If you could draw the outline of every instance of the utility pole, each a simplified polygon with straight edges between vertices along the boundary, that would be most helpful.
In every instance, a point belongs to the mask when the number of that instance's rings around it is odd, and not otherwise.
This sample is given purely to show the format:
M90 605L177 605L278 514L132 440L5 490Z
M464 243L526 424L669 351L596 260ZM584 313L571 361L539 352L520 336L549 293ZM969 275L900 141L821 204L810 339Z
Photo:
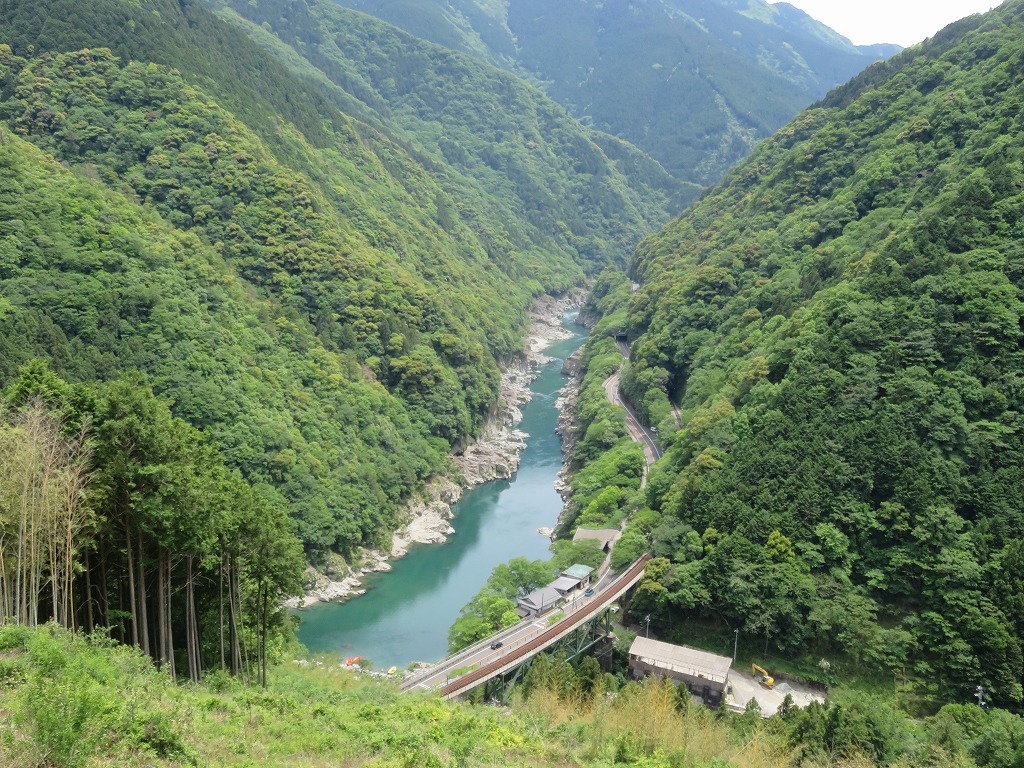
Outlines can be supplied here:
M646 629L645 630L645 638L649 638L649 628L651 617L649 614L645 616Z
M732 664L734 665L736 664L738 645L738 636L739 630L737 627L734 631L734 651L733 655Z

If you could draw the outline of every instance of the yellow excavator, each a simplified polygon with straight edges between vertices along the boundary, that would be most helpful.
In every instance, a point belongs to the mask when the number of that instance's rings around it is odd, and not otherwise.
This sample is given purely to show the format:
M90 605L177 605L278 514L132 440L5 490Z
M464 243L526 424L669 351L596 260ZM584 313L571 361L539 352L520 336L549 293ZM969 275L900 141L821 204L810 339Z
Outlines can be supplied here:
M752 664L752 675L759 680L757 681L771 690L775 686L775 681L773 677L768 674L764 668L756 664Z

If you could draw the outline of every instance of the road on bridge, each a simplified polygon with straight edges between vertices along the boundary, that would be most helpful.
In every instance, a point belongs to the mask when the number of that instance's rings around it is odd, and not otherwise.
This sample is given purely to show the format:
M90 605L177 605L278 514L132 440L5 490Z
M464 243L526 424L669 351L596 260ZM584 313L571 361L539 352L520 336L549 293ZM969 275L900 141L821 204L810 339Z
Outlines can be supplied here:
M593 596L583 596L542 616L526 620L446 659L433 667L405 679L400 686L402 691L440 689L445 697L454 696L507 669L512 668L568 633L618 599L642 577L648 556L644 555L622 574L614 577L607 573L595 584ZM495 650L489 646L498 639L503 644Z
M609 572L593 585L595 594L591 596L580 595L568 605L558 607L538 617L530 617L504 630L447 658L429 669L406 678L401 685L402 691L442 687L470 667L477 667L505 657L551 627L551 618L559 614L564 614L569 618L595 601L602 602L607 599L602 593L612 577ZM497 640L502 644L498 649L490 646Z
M552 625L533 638L527 640L504 655L470 671L442 687L441 694L443 698L454 698L487 681L512 670L525 661L557 642L594 617L638 583L645 573L645 566L651 555L644 554L591 601Z

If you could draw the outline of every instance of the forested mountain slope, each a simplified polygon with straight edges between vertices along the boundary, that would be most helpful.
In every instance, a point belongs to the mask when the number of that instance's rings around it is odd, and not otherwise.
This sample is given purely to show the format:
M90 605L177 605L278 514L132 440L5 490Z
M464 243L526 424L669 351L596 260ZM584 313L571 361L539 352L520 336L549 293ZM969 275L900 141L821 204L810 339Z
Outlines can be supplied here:
M84 383L66 383L38 359L5 378L0 413L0 621L34 625L50 620L89 631L104 626L113 638L134 645L193 680L218 663L236 673L265 657L268 633L276 646L285 621L276 609L282 597L299 591L303 553L281 494L290 494L280 461L261 466L231 436L249 437L250 451L259 446L250 430L301 440L302 417L324 416L323 434L357 448L335 472L354 471L372 461L374 444L355 428L326 424L330 409L355 406L371 419L367 427L393 440L395 461L427 471L432 448L402 407L381 388L358 380L340 359L307 356L312 334L296 334L281 325L284 315L229 272L211 247L165 223L154 213L85 175L77 176L5 128L0 128L0 207L3 235L0 253L0 352L6 365L31 354L49 357L54 367L78 376ZM185 417L229 411L233 417L213 430L226 442L218 452L205 433L171 414L167 401L152 392L172 386ZM288 399L310 392L321 397L306 413L289 412ZM306 450L307 459L338 456L336 448L319 442ZM250 465L248 480L224 465L226 460ZM278 471L279 493L263 482L263 473ZM358 537L365 520L352 515L350 535ZM366 482L365 494L384 497L382 487Z
M644 234L636 225L658 226L695 197L700 188L674 179L656 162L626 142L581 126L543 93L518 78L470 57L412 37L397 28L329 2L298 0L208 0L226 19L235 22L300 75L330 82L361 103L365 119L383 124L419 155L426 155L444 165L461 199L470 196L475 207L514 211L517 225L527 230L508 233L516 243L526 238L544 247L562 250L568 245L591 262L615 260ZM547 259L537 248L533 258Z
M981 684L1003 704L1022 701L1024 618L1024 450L1022 324L1024 313L1024 2L1013 0L985 16L972 17L856 79L769 139L679 219L640 246L631 270L642 286L620 317L634 344L623 387L671 446L649 479L648 501L661 516L648 530L656 553L672 561L638 592L639 605L665 626L685 616L723 617L743 635L790 653L807 653L851 668L899 673L906 689L963 701ZM682 428L677 433L669 399L681 404Z
M653 156L678 178L697 183L715 181L757 142L789 120L797 111L873 62L898 50L895 46L858 47L787 3L776 6L760 0L739 3L726 0L668 0L640 3L618 0L551 4L546 0L506 0L497 3L474 0L434 0L410 2L387 0L341 0L341 4L370 13L424 38L475 55L540 82L551 96L597 129L622 137Z
M478 429L496 401L499 361L519 353L527 305L540 292L566 290L599 264L615 260L661 217L677 186L633 148L622 147L615 161L553 103L501 74L511 111L503 125L534 145L514 173L506 165L478 177L416 147L413 132L325 79L300 76L198 4L165 0L128 0L13 2L0 3L0 82L7 151L17 160L28 150L21 135L59 162L35 162L30 175L50 182L56 200L34 200L42 186L7 176L0 324L0 383L7 384L22 364L39 356L72 382L109 381L134 368L190 423L211 435L226 461L287 506L311 555L387 540L402 501L430 474L447 470L446 454ZM523 192L537 188L566 207L556 219ZM603 199L607 215L583 214L581 195ZM60 195L73 177L93 209ZM481 92L494 85L478 68L457 70L461 80L485 77ZM634 168L655 169L648 184Z

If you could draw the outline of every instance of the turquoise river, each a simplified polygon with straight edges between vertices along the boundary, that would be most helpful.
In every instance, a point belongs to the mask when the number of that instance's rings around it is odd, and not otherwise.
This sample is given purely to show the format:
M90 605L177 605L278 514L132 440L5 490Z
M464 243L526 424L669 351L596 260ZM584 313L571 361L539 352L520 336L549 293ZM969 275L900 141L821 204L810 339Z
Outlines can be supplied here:
M370 659L376 668L405 667L414 661L437 661L447 654L447 631L463 607L482 586L494 566L519 555L538 560L549 557L549 540L536 529L555 525L562 501L554 486L562 464L561 445L556 433L558 412L554 404L567 378L561 373L563 362L585 340L585 330L571 323L575 316L565 319L573 338L556 341L544 351L554 359L543 366L531 387L534 396L524 407L520 428L530 436L517 473L509 480L490 481L467 492L455 506L452 524L456 531L445 544L416 546L405 557L393 562L393 571L366 577L367 593L342 604L326 603L302 610L299 640L314 653L328 652Z

